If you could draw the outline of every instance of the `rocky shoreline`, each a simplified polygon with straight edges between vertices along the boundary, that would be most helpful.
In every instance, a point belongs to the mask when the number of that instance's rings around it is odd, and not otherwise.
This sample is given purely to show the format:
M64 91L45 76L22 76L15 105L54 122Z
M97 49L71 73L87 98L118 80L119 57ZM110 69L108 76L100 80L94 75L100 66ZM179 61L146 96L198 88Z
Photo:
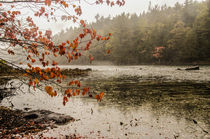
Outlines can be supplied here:
M21 136L22 137L27 135L36 133L41 131L46 130L49 128L55 128L57 124L58 125L63 125L67 123L71 122L75 120L74 118L70 116L52 112L51 111L43 110L37 110L26 112L19 110L14 110L1 106L0 109L0 137L3 138L8 138L17 136Z

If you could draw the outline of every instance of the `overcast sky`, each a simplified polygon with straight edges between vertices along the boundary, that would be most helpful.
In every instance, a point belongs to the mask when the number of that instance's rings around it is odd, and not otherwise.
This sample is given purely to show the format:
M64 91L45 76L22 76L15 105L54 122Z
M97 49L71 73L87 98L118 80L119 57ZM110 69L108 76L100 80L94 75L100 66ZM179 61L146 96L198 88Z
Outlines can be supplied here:
M89 5L81 1L81 5L83 13L84 14L80 17L83 19L88 21L89 22L95 21L95 15L98 14L105 17L109 16L113 17L120 14L124 12L127 13L135 13L139 14L148 9L149 2L151 1L152 5L153 6L157 4L159 5L163 5L165 4L169 6L173 6L176 2L183 3L184 3L185 0L125 0L126 2L126 4L122 7L117 6L113 7L112 8L105 5ZM61 31L61 30L66 28L72 26L72 23L66 22L63 23L59 22L55 23L39 22L38 24L41 28L50 29L53 31L53 35L54 34ZM196 0L199 1L203 1L201 0ZM94 1L96 0L93 0Z

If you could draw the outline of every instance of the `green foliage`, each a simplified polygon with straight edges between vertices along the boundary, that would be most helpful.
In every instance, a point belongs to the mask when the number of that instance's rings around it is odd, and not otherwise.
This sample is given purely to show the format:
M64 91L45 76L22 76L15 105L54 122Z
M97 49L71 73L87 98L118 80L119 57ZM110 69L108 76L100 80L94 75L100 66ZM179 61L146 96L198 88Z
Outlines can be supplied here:
M210 0L207 0L199 3L191 0L186 0L184 4L176 3L174 7L167 7L166 5L160 6L156 5L154 6L150 5L147 13L144 12L139 15L134 14L132 15L123 13L111 19L110 17L105 18L98 15L96 17L96 22L88 25L93 27L100 33L104 35L112 33L111 39L104 44L98 46L96 42L93 43L98 47L94 47L85 55L89 56L89 53L93 54L96 60L104 60L113 62L116 64L151 64L155 63L162 64L178 64L204 62L209 63L210 55ZM77 33L82 30L79 28L70 28L53 37L64 41L75 36L73 33ZM159 47L165 47L159 53L159 55L154 56L155 49ZM106 52L107 48L111 50L110 57ZM79 61L84 62L84 59Z

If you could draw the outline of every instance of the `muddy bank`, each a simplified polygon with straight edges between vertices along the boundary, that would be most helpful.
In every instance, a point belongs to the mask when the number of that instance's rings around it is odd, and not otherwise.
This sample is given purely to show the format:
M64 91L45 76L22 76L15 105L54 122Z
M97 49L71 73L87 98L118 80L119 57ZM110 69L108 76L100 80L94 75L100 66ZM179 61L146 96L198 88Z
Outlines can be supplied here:
M75 120L70 116L69 116L45 110L38 110L27 112L26 112L19 110L12 110L8 108L0 106L0 137L3 138L7 138L15 136L23 136L31 134L34 134L41 131L56 127L56 125L63 125Z

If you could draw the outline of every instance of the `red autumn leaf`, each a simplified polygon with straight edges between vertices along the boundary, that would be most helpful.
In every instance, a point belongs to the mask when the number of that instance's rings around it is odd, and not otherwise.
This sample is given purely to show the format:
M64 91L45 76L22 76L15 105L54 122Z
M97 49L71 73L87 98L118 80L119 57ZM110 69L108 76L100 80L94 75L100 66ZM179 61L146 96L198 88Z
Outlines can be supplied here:
M31 68L32 67L30 63L27 63L28 67Z
M94 59L90 54L89 57L90 61L93 61Z
M100 40L106 40L106 37L104 37Z
M64 100L63 103L64 107L66 104L66 102Z
M79 81L77 80L73 81L76 83L74 84L78 84Z
M8 53L12 55L16 54L11 50L8 50Z
M63 101L68 102L68 99L65 95L63 98Z
M76 92L73 92L73 96L76 96L77 95Z
M45 5L50 6L51 4L51 0L45 0Z
M47 73L51 71L51 69L50 68L46 68L44 71Z
M51 0L48 0L48 6L52 5L51 4Z
M52 72L50 72L50 78L54 78L55 76L56 75Z
M34 85L33 84L32 80L31 82L30 80L28 84L30 85L28 86L30 86Z
M38 85L39 83L39 81L36 77L34 80L34 83Z
M109 53L111 52L109 48L107 51L107 54L111 54Z
M56 66L58 64L54 61L53 60L52 66Z
M98 100L96 101L101 101L104 95L104 92L99 93L101 94L95 96L95 98Z
M33 59L31 60L33 64L36 60L34 59Z
M77 87L81 87L81 83L79 82L78 81Z
M45 90L50 96L53 96L54 92L53 94L53 88L51 86L47 86L46 85Z
M44 78L42 79L49 80L49 77L46 75L41 76Z
M61 83L61 80L59 79L56 80L58 81L56 82Z
M79 36L81 39L84 38L84 34L80 34Z
M78 95L80 94L80 89L76 89L77 96Z
M74 83L75 82L71 81L70 80L69 85L74 85Z
M81 25L84 25L85 21L84 23L84 20L80 20Z

